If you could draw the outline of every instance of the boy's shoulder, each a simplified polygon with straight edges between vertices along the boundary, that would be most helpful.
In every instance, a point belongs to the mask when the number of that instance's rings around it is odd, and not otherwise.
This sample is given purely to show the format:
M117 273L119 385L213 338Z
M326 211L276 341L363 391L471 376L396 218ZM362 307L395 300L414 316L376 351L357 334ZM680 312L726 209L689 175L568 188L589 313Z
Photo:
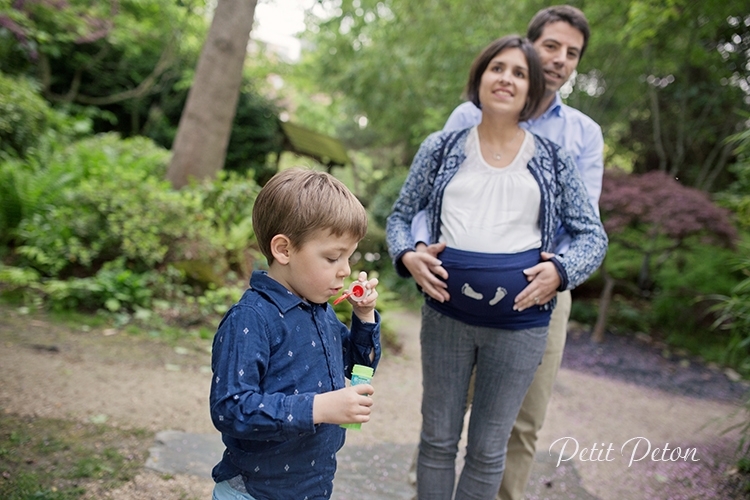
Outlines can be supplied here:
M261 303L268 303L273 304L282 314L300 305L303 301L280 283L272 278L264 271L254 271L251 277L249 286L238 303L249 306Z

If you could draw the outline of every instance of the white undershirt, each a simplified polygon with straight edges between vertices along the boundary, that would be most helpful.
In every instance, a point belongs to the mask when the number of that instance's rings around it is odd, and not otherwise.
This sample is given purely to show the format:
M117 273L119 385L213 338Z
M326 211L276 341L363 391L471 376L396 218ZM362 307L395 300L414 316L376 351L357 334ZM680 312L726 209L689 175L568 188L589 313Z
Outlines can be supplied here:
M491 166L482 158L476 125L469 133L465 147L466 157L453 178L446 187L443 198L441 213L441 241L446 242L447 246L461 250L488 253L516 253L541 247L541 231L538 224L541 198L540 187L527 167L534 154L535 146L532 134L524 130L524 139L517 155L508 166L501 168Z

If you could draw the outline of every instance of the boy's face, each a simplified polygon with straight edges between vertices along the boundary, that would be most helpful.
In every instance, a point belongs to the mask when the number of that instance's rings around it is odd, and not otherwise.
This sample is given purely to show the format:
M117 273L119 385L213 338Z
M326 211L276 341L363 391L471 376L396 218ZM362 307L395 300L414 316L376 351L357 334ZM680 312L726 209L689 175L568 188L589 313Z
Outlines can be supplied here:
M326 303L333 295L338 295L343 286L343 280L351 274L349 259L357 248L358 240L348 235L336 236L327 231L318 231L298 248L290 246L288 262L279 276L270 276L278 281L294 294L313 303Z

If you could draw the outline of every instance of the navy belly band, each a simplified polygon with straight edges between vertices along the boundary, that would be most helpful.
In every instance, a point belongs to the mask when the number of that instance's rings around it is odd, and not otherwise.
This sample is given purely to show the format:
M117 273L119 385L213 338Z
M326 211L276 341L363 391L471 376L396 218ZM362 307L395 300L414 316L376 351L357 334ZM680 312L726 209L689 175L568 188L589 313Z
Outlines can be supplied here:
M541 306L535 306L519 312L513 310L514 298L529 284L522 270L532 267L541 261L539 248L513 254L491 254L458 250L451 248L447 248L437 256L450 276L446 281L451 299L447 302L441 303L428 297L426 304L447 316L471 325L511 330L516 330L549 325L552 307L548 304Z

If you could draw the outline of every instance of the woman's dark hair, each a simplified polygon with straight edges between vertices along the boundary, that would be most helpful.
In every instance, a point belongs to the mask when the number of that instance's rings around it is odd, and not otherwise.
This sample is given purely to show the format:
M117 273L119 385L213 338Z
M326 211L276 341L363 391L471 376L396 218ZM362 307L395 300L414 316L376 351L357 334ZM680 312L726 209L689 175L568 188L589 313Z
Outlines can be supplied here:
M507 35L492 42L487 46L483 50L474 60L471 67L465 91L465 97L480 108L479 95L479 88L483 74L491 61L500 53L508 49L518 48L523 52L527 60L529 85L526 103L520 114L519 121L525 121L534 116L543 99L546 85L542 66L538 54L530 41L517 35Z
M583 12L577 8L567 5L557 5L540 10L533 18L528 25L527 32L527 38L533 43L537 41L541 36L545 26L549 24L562 21L567 23L582 33L583 37L583 44L579 56L579 62L582 57L586 49L590 35L590 30L588 22Z

